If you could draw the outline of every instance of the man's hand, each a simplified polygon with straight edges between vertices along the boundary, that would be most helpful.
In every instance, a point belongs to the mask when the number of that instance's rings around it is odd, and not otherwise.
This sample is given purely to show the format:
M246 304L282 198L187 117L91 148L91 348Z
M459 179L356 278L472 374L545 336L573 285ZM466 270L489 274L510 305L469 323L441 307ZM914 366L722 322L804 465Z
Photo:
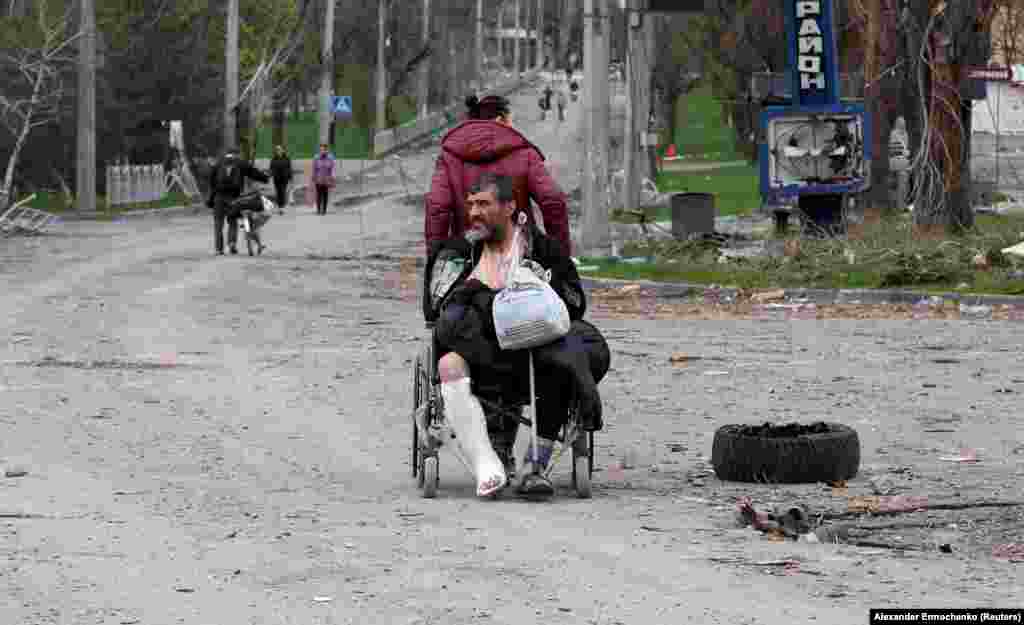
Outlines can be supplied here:
M533 272L536 276L546 283L550 282L551 276L551 271L545 268L537 262L530 259L524 259L522 262L522 267L526 268Z

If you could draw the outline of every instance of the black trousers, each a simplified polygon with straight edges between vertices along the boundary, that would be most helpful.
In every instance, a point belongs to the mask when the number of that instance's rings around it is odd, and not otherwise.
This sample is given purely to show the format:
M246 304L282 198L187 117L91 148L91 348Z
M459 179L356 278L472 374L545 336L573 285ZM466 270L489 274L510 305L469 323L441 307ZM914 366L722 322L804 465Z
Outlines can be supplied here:
M288 200L287 195L288 181L281 181L275 180L274 183L276 198L276 200L278 207L283 209L286 205Z
M330 188L325 185L316 185L316 196L317 214L326 214L329 192Z
M606 341L596 327L585 320L573 321L567 335L557 341L533 350L534 356L538 436L555 440L568 419L568 411L579 386L577 379L580 369L586 367L596 385L606 374L610 366L610 351ZM503 351L483 337L462 335L447 336L439 340L441 353L452 351L463 357L469 365L475 394L484 398L499 398L508 403L529 403L528 350Z
M610 366L610 351L604 338L594 326L582 320L572 322L569 333L559 341L534 349L535 377L535 387L537 398L538 435L548 439L555 439L567 421L569 409L580 387L575 370L589 369L595 387L606 374Z
M223 233L225 222L227 222L228 230L228 245L233 249L237 248L238 230L238 225L237 216L229 214L228 205L232 198L221 196L215 197L214 214L214 245L217 252L224 252L224 240Z

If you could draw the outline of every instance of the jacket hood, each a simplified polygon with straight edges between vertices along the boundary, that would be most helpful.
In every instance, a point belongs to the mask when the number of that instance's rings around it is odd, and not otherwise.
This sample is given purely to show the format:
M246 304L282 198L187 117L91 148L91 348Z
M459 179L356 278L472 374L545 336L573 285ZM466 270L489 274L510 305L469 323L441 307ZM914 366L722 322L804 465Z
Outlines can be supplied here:
M448 132L442 141L442 149L464 161L476 163L486 163L499 160L516 151L531 148L535 150L544 158L540 150L528 140L517 129L489 120L468 120Z

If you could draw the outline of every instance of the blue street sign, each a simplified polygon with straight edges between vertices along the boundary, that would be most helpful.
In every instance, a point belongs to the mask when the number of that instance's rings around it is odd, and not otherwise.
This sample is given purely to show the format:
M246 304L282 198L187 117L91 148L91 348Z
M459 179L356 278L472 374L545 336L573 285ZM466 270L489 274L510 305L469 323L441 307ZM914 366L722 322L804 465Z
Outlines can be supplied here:
M331 110L336 119L350 119L352 116L352 96L331 96Z
M833 0L787 0L786 15L786 25L788 40L788 59L793 85L793 106L821 106L836 105L840 104L838 61L832 6Z

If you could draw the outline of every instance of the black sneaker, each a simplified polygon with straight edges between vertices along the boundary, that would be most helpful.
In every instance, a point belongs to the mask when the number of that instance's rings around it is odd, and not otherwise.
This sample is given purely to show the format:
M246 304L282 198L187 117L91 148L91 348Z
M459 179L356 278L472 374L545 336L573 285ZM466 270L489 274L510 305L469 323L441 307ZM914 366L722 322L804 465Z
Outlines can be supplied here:
M536 498L541 499L553 496L554 492L553 486L550 480L545 476L539 473L527 473L524 477L517 489L517 493L526 498Z
M216 250L216 255L223 255L226 253L222 250Z
M237 255L238 253L238 251L236 247L231 247L230 249L230 253L233 255Z

